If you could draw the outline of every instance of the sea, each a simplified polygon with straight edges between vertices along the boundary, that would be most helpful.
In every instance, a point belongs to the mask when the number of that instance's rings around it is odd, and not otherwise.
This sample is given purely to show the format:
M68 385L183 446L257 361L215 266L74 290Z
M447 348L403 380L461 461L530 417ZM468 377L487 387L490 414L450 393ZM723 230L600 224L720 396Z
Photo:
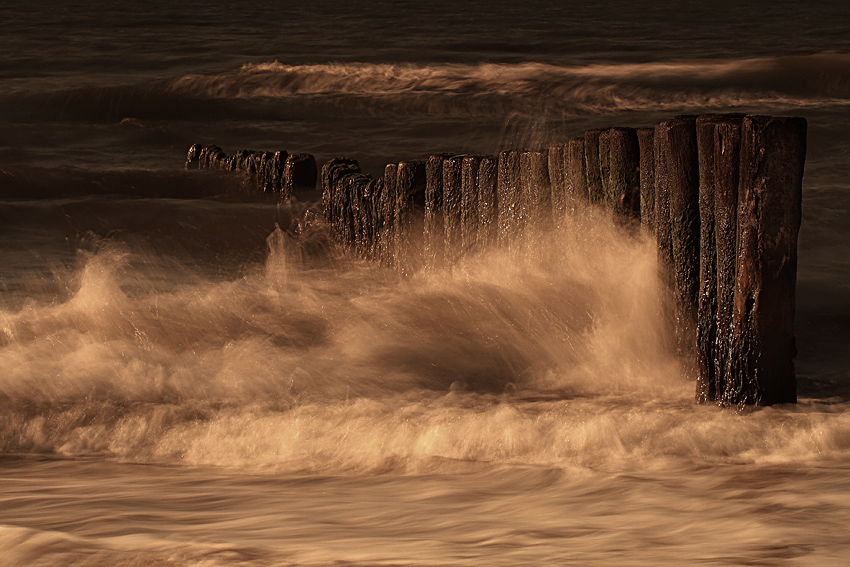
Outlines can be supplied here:
M0 4L0 495L0 567L64 567L706 565L847 566L850 543L850 10L845 2L722 2L370 0L287 2L45 0ZM385 164L443 153L493 154L503 149L555 145L599 126L646 127L676 115L727 112L804 116L808 122L796 310L798 404L736 409L696 404L692 364L672 352L654 243L593 208L577 211L563 227L529 234L520 249L485 249L446 269L407 274L348 255L311 211L319 210L310 194L290 203L256 193L239 174L184 169L188 146L216 144L228 153L249 149L356 158L365 172L380 177Z

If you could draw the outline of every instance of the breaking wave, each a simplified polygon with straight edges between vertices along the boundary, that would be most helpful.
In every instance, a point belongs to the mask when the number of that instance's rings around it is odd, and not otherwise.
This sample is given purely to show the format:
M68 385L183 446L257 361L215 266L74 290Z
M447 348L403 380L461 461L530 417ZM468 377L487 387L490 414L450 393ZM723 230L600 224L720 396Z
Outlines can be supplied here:
M145 120L163 119L200 120L251 119L289 120L308 116L320 120L355 114L386 117L399 112L454 117L477 116L502 116L514 113L533 115L589 115L636 111L676 112L689 110L754 109L765 111L841 106L850 103L850 54L823 53L804 56L716 60L669 61L624 64L558 65L544 63L416 64L331 63L292 65L277 61L248 64L213 74L191 74L151 83L82 88L35 94L8 92L0 97L0 113L19 119L42 120L56 119L118 121L128 117Z
M461 97L510 97L544 99L558 109L588 112L643 110L665 110L682 106L719 107L756 105L815 106L844 104L850 96L850 55L823 53L815 55L791 57L563 66L541 63L500 64L496 63L423 65L405 64L336 63L307 65L289 65L279 62L248 64L238 69L214 75L188 75L174 80L170 86L174 91L213 98L243 98L304 96L407 97L434 95Z
M522 259L506 249L487 251L450 271L399 279L392 272L337 257L332 266L310 259L313 243L296 240L276 228L269 237L266 261L244 266L242 276L220 280L168 265L112 238L79 255L79 268L54 275L68 287L65 295L0 309L0 452L72 457L98 456L130 462L296 472L412 473L465 470L486 463L578 469L656 468L678 458L690 462L806 463L846 458L850 445L850 420L844 406L802 401L803 411L765 407L746 417L693 405L693 384L683 366L669 352L666 325L659 319L659 290L654 246L589 210L567 228L537 236Z

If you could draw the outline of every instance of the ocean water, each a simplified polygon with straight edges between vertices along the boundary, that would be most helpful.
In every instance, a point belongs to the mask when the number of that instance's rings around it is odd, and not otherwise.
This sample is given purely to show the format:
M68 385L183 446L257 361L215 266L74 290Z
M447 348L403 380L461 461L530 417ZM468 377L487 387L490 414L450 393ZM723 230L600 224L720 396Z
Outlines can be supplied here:
M313 2L303 5L57 1L0 8L0 296L0 566L645 565L844 565L850 548L850 208L845 197L850 177L850 14L840 2L731 5L542 2ZM343 254L320 222L295 230L310 201L286 204L249 195L238 176L182 169L188 145L216 143L229 153L244 148L355 157L374 176L388 163L447 151L478 153L561 142L592 127L651 125L674 114L726 111L805 116L809 125L797 294L798 404L732 411L694 404L695 383L688 363L671 354L671 338L659 315L666 293L658 279L654 244L592 209L578 211L560 229L528 235L517 250L487 249L449 270L403 276Z

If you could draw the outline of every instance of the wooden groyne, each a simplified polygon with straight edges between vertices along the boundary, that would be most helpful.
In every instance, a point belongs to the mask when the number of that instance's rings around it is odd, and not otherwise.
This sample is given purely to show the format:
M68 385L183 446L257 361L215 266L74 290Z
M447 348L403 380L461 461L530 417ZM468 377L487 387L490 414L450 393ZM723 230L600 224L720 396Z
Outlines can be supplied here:
M310 154L290 154L284 150L274 152L243 150L228 155L216 145L204 146L195 144L189 148L185 165L186 169L215 169L241 172L250 176L256 188L262 192L279 194L282 199L290 200L297 189L315 189L317 178L317 166L315 158Z
M379 179L363 173L354 158L336 158L321 166L322 210L334 236L350 253L391 266L404 273L450 266L465 255L492 245L511 246L532 228L541 230L567 222L571 213L586 205L605 207L623 224L638 226L656 240L661 276L670 289L670 318L675 330L677 353L691 362L697 383L696 400L725 406L762 405L796 402L794 323L798 233L801 219L802 180L806 150L806 121L802 118L766 116L708 115L676 117L650 128L593 129L562 144L542 149L505 150L495 156L439 154L420 160L388 164ZM289 198L297 180L310 181L295 174L309 159L280 152L240 152L229 157L216 147L195 146L190 149L186 167L236 169L254 175L259 188Z

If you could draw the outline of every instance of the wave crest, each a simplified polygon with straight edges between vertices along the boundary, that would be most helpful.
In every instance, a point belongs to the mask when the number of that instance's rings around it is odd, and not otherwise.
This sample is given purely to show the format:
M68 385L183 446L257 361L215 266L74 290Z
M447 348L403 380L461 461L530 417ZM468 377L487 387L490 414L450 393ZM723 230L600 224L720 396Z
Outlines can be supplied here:
M540 63L414 64L333 63L305 65L289 65L278 61L248 64L236 69L213 75L193 74L174 79L169 87L176 92L218 99L275 98L312 96L393 97L451 96L456 97L502 97L542 99L557 108L588 111L665 109L683 105L711 107L775 104L793 106L844 104L850 99L850 54L822 53L805 56L719 60L679 61L575 66Z

